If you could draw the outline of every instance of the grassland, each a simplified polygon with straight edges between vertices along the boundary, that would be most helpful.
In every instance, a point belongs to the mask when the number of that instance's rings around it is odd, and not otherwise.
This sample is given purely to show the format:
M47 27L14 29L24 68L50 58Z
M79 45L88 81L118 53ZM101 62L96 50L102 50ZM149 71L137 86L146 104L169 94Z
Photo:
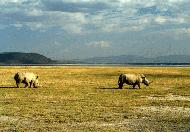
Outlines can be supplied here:
M86 67L74 66L44 67L46 66L36 67L27 66L19 67L0 67L0 131L117 131L167 131L190 131L190 68L181 68L137 67ZM132 89L131 86L125 85L123 89L117 89L117 84L119 73L145 73L148 79L154 81L149 87L142 85L142 89ZM14 74L19 71L29 71L37 73L42 87L36 88L15 88L15 83L13 79Z

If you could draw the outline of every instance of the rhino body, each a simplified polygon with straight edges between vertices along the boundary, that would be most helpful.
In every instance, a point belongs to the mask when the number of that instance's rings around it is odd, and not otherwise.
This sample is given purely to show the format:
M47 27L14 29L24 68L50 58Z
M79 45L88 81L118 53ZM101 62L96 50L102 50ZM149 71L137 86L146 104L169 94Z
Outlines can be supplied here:
M137 84L140 90L140 84L143 83L147 86L152 82L149 82L143 74L120 74L118 81L119 88L122 89L124 83L128 84L129 85L133 85L133 87L134 89Z
M29 72L24 73L20 72L19 72L15 74L14 78L16 82L17 87L19 88L21 83L25 84L25 87L28 87L29 84L29 87L32 87L32 84L34 88L38 87L38 76L33 73Z

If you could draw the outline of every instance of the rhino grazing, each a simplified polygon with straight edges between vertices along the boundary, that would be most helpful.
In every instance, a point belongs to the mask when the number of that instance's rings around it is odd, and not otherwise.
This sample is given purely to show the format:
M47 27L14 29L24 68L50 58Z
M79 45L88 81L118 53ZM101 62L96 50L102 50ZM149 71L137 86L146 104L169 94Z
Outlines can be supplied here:
M14 79L16 82L17 88L20 88L20 83L24 83L26 88L27 87L28 87L29 83L31 85L29 87L32 87L32 84L34 88L37 88L39 86L38 81L38 76L33 73L29 72L24 73L20 72L19 72L15 74Z
M125 83L129 85L133 85L133 87L134 89L137 84L139 88L140 90L140 83L143 83L147 86L149 86L150 83L153 83L151 82L149 82L146 77L145 75L141 74L120 74L118 81L119 88L122 89L124 83Z

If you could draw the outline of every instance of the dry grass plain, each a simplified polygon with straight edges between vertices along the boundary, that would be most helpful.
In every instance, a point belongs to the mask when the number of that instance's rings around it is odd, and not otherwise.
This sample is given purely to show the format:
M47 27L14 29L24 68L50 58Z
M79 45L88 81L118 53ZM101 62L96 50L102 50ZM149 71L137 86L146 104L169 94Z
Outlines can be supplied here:
M0 83L0 131L73 131L125 131L145 131L149 132L160 131L190 131L190 68L178 68L156 67L122 67L100 66L102 67L94 66L27 66L12 66L8 67L0 67L0 74L1 78ZM148 79L154 81L149 87L142 85L142 89L131 89L131 86L125 84L123 89L117 89L117 84L119 73L145 73ZM14 74L19 71L30 71L39 74L39 82L44 86L37 88L15 88L15 83L13 79Z

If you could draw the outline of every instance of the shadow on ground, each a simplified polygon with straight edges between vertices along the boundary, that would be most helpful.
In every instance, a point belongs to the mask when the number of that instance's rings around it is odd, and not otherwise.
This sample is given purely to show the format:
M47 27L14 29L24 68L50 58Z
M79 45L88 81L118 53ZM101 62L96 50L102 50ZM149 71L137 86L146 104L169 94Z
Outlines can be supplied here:
M120 89L115 87L110 88L106 87L100 87L96 89Z
M96 89L116 89L120 90L125 89L138 89L140 88L136 88L126 87L121 89L116 87L109 88L107 87L100 87Z
M15 86L0 86L0 88L18 88Z

